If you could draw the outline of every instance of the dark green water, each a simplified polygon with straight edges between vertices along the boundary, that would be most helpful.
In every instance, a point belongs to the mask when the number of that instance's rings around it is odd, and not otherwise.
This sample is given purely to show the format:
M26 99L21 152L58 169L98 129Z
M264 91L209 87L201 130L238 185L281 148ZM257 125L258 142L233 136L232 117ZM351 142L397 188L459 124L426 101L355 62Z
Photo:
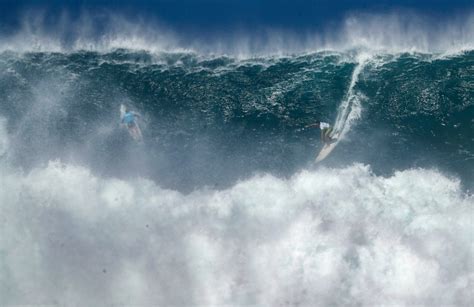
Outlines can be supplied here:
M12 136L8 158L11 164L27 170L53 159L89 165L96 174L121 177L139 176L150 178L165 187L188 191L204 186L224 188L253 174L263 172L287 177L304 168L311 167L316 154L322 147L318 130L300 129L316 120L334 123L340 104L348 98L351 81L356 79L353 91L361 103L360 115L324 165L332 167L340 167L359 162L370 165L374 173L384 175L415 167L434 168L460 178L465 187L472 190L474 178L474 51L447 57L425 54L373 55L361 64L353 53L319 53L278 58L259 58L243 60L227 57L206 57L190 53L153 53L118 50L107 54L88 52L60 53L4 53L0 55L0 115L8 120L8 132ZM122 103L142 114L143 144L136 144L120 126L119 107ZM358 66L361 72L353 75Z

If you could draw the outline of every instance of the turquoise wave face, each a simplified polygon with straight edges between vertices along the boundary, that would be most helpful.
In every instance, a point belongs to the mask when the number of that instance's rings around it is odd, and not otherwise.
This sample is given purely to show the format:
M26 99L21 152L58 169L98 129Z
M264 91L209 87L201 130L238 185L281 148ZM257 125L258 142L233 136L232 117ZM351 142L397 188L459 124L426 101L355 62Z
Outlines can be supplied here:
M150 178L166 187L188 190L204 185L225 187L256 172L268 172L284 177L308 166L322 146L318 130L301 128L319 119L334 124L342 102L357 99L357 114L344 138L324 164L334 167L362 162L370 165L375 173L383 174L414 167L436 168L460 177L467 187L472 187L474 155L474 51L443 58L430 54L410 54L365 56L362 61L356 53L319 53L276 58L270 57L241 60L229 57L212 57L189 53L154 53L117 50L109 53L80 52L68 53L32 53L20 54L5 52L0 55L0 115L6 119L10 138L7 161L27 169L53 159L87 164L98 173L117 177L142 176ZM120 125L119 107L122 103L143 115L140 122L145 142L137 145Z

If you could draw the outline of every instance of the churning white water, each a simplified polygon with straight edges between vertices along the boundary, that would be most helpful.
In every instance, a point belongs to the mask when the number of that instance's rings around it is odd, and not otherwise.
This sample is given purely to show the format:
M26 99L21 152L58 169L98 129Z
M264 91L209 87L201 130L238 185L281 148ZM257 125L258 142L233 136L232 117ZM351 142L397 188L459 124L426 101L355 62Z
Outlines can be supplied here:
M288 305L327 306L331 305L466 306L473 302L473 196L463 192L457 179L448 177L435 170L415 169L398 172L387 178L374 175L369 166L356 164L343 169L322 168L302 171L287 180L260 174L225 190L201 189L187 195L164 189L145 179L122 180L96 177L87 168L55 161L26 173L2 164L0 174L0 305L46 304L102 306L107 305L258 305L273 306Z

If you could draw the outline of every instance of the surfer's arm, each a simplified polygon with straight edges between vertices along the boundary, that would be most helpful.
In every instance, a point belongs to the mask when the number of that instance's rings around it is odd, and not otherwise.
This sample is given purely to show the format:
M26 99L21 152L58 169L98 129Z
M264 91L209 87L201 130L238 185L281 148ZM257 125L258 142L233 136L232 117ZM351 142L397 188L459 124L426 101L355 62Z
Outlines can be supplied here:
M313 123L315 124L310 124L304 127L306 128L310 128L319 127L319 123Z

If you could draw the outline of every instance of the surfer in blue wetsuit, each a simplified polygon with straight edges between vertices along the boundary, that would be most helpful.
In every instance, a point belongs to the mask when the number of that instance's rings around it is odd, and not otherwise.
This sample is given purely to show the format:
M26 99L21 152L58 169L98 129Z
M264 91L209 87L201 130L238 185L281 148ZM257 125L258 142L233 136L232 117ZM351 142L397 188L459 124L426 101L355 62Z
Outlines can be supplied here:
M330 144L336 141L337 139L331 137L330 134L332 133L333 129L328 123L318 121L314 123L306 126L306 128L319 128L321 131L321 139L324 143L329 144Z
M141 139L141 132L137 124L136 119L141 117L138 113L125 109L121 122L126 125L130 133L135 140Z

